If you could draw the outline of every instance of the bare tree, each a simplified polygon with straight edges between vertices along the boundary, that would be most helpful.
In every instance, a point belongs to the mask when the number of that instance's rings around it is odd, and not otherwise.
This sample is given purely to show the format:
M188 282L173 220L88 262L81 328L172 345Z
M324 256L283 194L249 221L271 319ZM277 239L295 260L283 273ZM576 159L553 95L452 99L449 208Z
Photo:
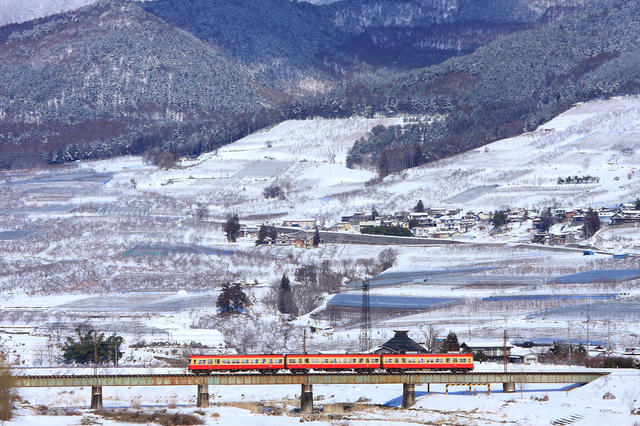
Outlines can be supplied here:
M421 328L423 334L425 339L425 345L427 346L427 350L431 353L437 352L439 345L438 338L442 332L442 329L438 328L431 324L429 324L426 330Z
M378 260L380 269L380 273L381 272L388 269L392 267L396 264L397 260L397 251L392 248L388 248L383 250L379 253Z
M208 207L206 204L199 202L196 207L195 212L195 216L198 220L202 221L206 220L209 215L209 212Z

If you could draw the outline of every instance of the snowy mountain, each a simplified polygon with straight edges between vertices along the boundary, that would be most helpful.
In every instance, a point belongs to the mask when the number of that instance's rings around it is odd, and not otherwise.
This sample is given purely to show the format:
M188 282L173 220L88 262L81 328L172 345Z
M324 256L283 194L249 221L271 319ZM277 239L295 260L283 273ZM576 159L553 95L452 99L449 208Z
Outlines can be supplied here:
M0 0L0 27L7 24L23 22L59 13L76 9L94 3L99 0Z

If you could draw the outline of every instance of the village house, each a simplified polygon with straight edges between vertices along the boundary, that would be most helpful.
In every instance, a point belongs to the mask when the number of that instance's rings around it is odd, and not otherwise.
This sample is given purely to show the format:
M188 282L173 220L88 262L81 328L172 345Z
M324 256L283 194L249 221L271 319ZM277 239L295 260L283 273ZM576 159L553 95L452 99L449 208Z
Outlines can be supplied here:
M313 229L316 225L315 219L303 218L297 219L284 219L281 224L281 226L286 227L296 227L308 229Z
M504 342L494 341L478 342L463 342L460 346L462 353L466 353L471 352L475 354L481 352L490 360L495 361L499 361L504 359L505 351L506 346L506 353L507 359L511 354L511 350L514 346L507 342L505 346Z

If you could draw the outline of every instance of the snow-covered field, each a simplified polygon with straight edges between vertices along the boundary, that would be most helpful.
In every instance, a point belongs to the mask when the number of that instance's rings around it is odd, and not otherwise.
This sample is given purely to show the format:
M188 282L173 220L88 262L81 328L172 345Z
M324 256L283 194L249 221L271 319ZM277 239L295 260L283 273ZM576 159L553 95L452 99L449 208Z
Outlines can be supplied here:
M640 132L640 99L634 97L589 103L577 106L530 133L496 142L470 152L389 176L379 185L366 185L376 174L372 171L345 168L345 156L350 146L376 125L402 124L403 119L364 119L287 121L268 130L254 134L195 160L183 161L178 169L160 171L145 165L137 158L84 163L80 165L100 171L115 171L115 176L106 186L106 190L127 187L134 178L140 191L152 191L186 200L196 200L210 204L212 214L221 217L233 210L245 215L268 214L285 214L292 217L314 216L329 224L339 221L340 215L374 206L380 211L389 212L411 209L419 198L428 206L448 206L474 210L493 210L506 207L588 207L613 206L636 199L640 185L640 155L638 140ZM265 200L260 194L269 185L279 185L285 190L286 200ZM600 182L588 184L557 184L557 178L569 176L595 176Z
M630 412L640 407L640 393L636 387L640 374L637 370L617 370L607 376L578 388L563 384L535 385L531 384L519 386L516 393L503 393L499 385L493 385L489 396L486 386L473 386L471 394L465 386L452 386L446 396L444 385L432 385L427 393L427 385L416 386L416 404L409 410L399 409L402 393L401 385L378 385L356 386L338 385L314 386L314 405L318 412L305 416L305 423L321 425L347 424L352 425L401 424L465 424L484 425L503 424L526 425L546 425L563 419L577 425L637 425L637 419ZM103 398L105 407L113 410L119 408L137 409L153 412L167 405L177 407L168 411L194 414L205 424L240 425L244 424L275 425L300 423L300 416L293 411L299 403L299 386L282 385L269 388L268 393L260 386L249 387L235 386L210 388L212 408L195 409L195 387L117 388L104 388ZM28 415L17 417L15 424L26 425L48 424L57 425L76 423L81 419L96 419L102 424L112 424L85 408L91 391L86 388L64 389L32 389L20 391L20 396L31 403L22 405L20 412ZM32 414L36 405L59 407L46 417ZM615 399L603 399L605 394L611 394Z
M625 98L579 105L533 132L488 145L478 150L396 174L372 185L373 171L345 168L345 156L351 145L377 125L403 124L405 118L288 121L197 158L181 161L174 169L160 170L137 157L79 163L50 169L13 171L0 173L0 231L11 231L0 239L0 344L8 350L9 360L24 369L59 365L60 345L77 325L88 325L125 337L123 364L160 370L171 362L180 366L191 351L301 351L303 329L311 324L328 330L307 334L309 350L356 350L360 331L357 311L328 318L306 314L289 323L276 313L273 294L283 273L295 281L296 270L310 264L355 281L371 275L383 246L327 244L311 251L292 247L255 246L249 237L228 244L220 226L228 213L238 213L244 223L257 224L275 217L312 217L327 226L356 210L388 212L411 209L420 198L426 206L447 206L478 211L505 207L612 206L637 199L640 186L639 159L640 98ZM611 341L614 350L639 346L637 325L640 320L638 279L610 282L549 283L548 279L591 270L640 270L639 258L615 259L607 255L583 256L580 250L548 251L498 242L521 241L528 231L526 224L490 238L475 233L475 244L425 247L396 247L397 262L389 272L436 271L440 280L418 279L371 289L372 296L455 298L456 305L418 312L374 313L373 344L383 343L399 328L410 330L410 335L420 342L428 325L457 333L461 341L497 340L507 328L510 339L540 337L585 339L588 326L592 341ZM339 418L318 417L318 424L365 423L545 424L577 413L584 417L574 424L587 424L606 415L617 424L634 424L631 408L633 372L625 372L567 392L562 384L552 388L528 387L520 394L467 395L457 390L445 397L437 386L429 396L419 393L418 404L410 412L379 405L397 405L398 387L318 387L316 404L355 402L363 396L369 400L352 413L337 407ZM216 406L202 411L206 423L286 424L300 421L289 409L276 416L254 414L256 401L265 400L272 405L294 407L298 388L285 387L270 389L266 398L260 389L232 388L214 391ZM188 388L149 390L117 388L105 393L105 406L142 406L147 412L175 400L178 411L194 412L195 390ZM243 317L228 319L218 316L215 304L222 282L242 282L253 304ZM88 390L20 390L30 406L85 407ZM613 252L639 249L637 228L610 228L597 233L597 245ZM589 294L620 293L625 296L604 302L579 300L495 302L481 300L491 296ZM78 415L17 417L18 424L69 423L93 416L82 409ZM597 184L557 185L558 176L598 176ZM274 184L285 190L285 199L264 199L263 190ZM324 294L315 313L322 313L331 295ZM199 206L205 206L210 214L204 221L196 215ZM607 312L616 312L615 327L606 321ZM610 389L617 400L601 400ZM531 400L548 394L549 401ZM23 413L35 413L25 405Z

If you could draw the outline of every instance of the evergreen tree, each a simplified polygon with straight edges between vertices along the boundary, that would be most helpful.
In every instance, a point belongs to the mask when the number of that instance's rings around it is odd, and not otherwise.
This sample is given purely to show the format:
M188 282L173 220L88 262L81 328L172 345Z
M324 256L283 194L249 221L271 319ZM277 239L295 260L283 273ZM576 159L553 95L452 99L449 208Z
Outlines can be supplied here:
M425 163L426 160L422 151L422 148L420 144L416 144L414 147L414 151L412 159L412 166L415 167L419 166Z
M262 225L259 227L258 238L256 241L256 245L266 244L269 243L274 244L277 239L277 230L274 226Z
M276 227L272 226L270 226L269 225L267 234L273 244L275 244L277 240L277 231Z
M422 200L419 200L413 210L415 211L413 212L424 212L425 210Z
M635 202L635 210L640 210L640 198L637 198Z
M232 214L234 215L229 216L226 222L223 227L223 229L226 235L228 242L236 242L241 226L240 227L239 219L237 214Z
M450 331L445 339L442 344L442 350L444 353L453 352L459 352L460 347L458 339L456 333L452 331Z
M316 225L312 242L312 246L314 247L318 247L320 242L320 236L318 227Z
M545 232L549 230L550 228L554 223L554 218L550 208L545 209L540 216L541 221L540 222L540 229Z
M376 219L379 215L379 214L375 208L376 207L372 207L371 214L371 219L372 221L376 220Z
M600 219L598 213L591 208L590 207L585 215L585 218L583 228L584 233L586 238L590 238L592 236L600 229L601 225Z
M278 309L281 313L286 314L294 314L295 307L292 290L290 285L290 281L287 275L283 274L280 284L278 295Z
M378 169L379 175L382 179L383 178L390 174L391 170L391 166L389 160L387 151L383 151L380 156L378 164Z
M66 341L62 348L63 354L63 358L65 362L75 362L81 364L90 364L94 362L95 356L97 350L97 363L113 362L115 366L118 360L123 356L123 352L119 350L124 340L121 336L114 334L105 340L103 333L98 333L94 330L88 330L84 331L80 327L76 328L77 340L72 337L67 337Z
M216 306L218 307L221 313L243 313L245 306L250 304L250 301L242 289L239 283L232 284L228 283L224 283L222 286L222 290L217 300Z
M255 243L258 245L265 244L265 242L267 235L267 229L265 225L264 224L260 226L258 234L258 238Z
M567 355L568 353L568 345L564 345L557 341L554 341L549 349L549 354L555 357L563 357Z
M494 214L492 218L492 222L494 226L494 227L499 228L505 225L506 221L506 216L504 212L500 211L495 211Z

